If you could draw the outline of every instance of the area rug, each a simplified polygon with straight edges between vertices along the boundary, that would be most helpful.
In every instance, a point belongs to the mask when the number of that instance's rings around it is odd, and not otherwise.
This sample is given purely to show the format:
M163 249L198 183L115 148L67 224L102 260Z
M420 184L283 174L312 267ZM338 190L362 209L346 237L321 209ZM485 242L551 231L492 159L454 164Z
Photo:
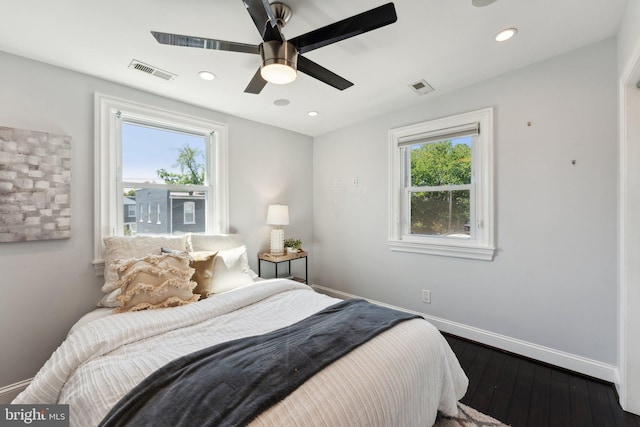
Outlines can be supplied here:
M498 427L507 426L507 425L472 408L458 402L458 415L454 417L445 416L439 413L436 420L434 427Z

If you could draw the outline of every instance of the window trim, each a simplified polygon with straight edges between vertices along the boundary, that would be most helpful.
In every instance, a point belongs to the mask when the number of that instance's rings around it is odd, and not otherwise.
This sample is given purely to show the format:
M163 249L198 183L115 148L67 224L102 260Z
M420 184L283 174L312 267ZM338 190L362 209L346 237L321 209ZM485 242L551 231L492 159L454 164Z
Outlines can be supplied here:
M495 249L494 242L493 135L493 107L488 108L392 129L389 132L389 214L388 243L390 250L490 261L493 260ZM472 219L475 213L470 239L462 239L434 236L424 236L408 235L402 231L405 224L403 220L407 207L403 207L403 176L404 164L401 147L409 141L420 141L426 135L436 135L450 128L454 129L473 122L479 123L480 130L477 141L472 146L473 178L475 197L475 208L471 213Z
M105 95L100 93L94 93L94 212L96 213L94 221L94 244L93 263L97 274L103 268L104 258L104 248L103 237L115 235L119 222L119 214L122 210L122 201L117 197L118 177L121 172L117 167L121 153L121 145L120 118L124 116L127 120L136 119L163 127L182 129L197 133L210 135L207 151L208 161L207 175L212 181L211 197L207 215L207 229L209 233L228 233L229 223L228 142L228 125L155 107Z

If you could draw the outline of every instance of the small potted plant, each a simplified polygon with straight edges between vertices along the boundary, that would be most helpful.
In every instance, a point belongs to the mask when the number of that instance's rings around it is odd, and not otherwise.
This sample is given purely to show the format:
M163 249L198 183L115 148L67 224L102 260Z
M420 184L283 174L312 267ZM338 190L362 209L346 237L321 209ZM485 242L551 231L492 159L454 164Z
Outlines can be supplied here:
M301 245L301 240L298 239L288 238L284 240L284 247L286 247L288 253L296 253L300 251Z

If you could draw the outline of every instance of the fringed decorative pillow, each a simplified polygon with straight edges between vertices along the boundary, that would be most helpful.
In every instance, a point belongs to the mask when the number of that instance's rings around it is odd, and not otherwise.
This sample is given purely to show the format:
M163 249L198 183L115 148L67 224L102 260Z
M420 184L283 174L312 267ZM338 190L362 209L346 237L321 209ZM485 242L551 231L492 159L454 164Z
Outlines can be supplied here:
M118 273L111 267L116 260L123 260L143 257L152 254L158 254L161 247L167 247L179 251L186 251L187 247L187 236L164 236L136 235L134 236L110 236L103 239L105 246L105 282L101 290L105 293L109 293L117 289L116 281L118 280Z
M116 260L111 268L118 273L117 286L121 289L121 293L116 297L121 303L120 307L115 308L114 312L117 313L184 305L198 300L200 296L193 293L196 283L191 278L195 270L189 266L189 257L174 253L168 253L159 255L151 255L140 258L134 258L126 260Z
M162 253L171 253L184 255L189 257L189 265L196 270L190 280L197 282L197 287L193 290L194 294L199 294L201 299L205 299L212 293L211 289L212 287L213 273L217 251L180 252L172 249L164 247L160 249Z

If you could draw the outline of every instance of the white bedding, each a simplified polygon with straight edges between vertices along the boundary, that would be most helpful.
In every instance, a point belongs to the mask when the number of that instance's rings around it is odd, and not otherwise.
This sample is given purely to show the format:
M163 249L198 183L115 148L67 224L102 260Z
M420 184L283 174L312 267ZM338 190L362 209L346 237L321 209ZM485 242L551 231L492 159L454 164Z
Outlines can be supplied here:
M279 279L263 281L195 303L179 307L96 317L91 321L75 326L66 339L41 369L29 387L15 399L13 403L47 404L66 403L70 404L71 426L96 426L112 407L132 388L154 371L175 358L227 340L269 332L300 320L340 300L316 293L307 286L292 281ZM440 333L426 321L417 319L404 322L371 340L311 378L288 397L255 419L251 426L305 425L310 426L428 426L433 424L438 410L450 415L456 414L456 403L465 393L468 381L452 351Z

